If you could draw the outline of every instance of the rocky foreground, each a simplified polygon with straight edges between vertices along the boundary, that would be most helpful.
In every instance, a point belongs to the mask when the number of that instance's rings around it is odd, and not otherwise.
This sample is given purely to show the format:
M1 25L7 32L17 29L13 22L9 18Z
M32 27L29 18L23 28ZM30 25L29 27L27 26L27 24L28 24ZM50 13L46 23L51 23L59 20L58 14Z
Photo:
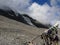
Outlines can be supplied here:
M26 25L20 22L18 22L14 20L10 19L0 15L0 45L24 45L24 43L30 41L38 35L39 35L45 30L47 29L33 27L31 26ZM39 38L41 37L37 38L37 39L33 41L36 43L38 44L36 45L42 45L42 40ZM58 30L59 34L60 36L60 30Z

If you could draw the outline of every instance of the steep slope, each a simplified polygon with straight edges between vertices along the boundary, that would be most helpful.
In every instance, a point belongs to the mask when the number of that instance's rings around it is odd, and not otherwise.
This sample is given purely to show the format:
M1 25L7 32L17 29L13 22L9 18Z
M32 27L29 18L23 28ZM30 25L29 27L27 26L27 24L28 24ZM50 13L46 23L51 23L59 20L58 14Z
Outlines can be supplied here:
M32 39L38 35L40 35L45 29L33 27L31 26L29 26L20 22L18 22L14 20L8 18L1 15L0 16L0 45L23 45L24 42L32 40Z
M24 45L25 42L30 41L38 35L41 35L39 34L44 33L42 32L47 29L34 27L33 26L29 26L23 23L10 19L4 16L0 15L0 45ZM37 43L37 45L42 45L42 40L39 38L41 37L37 38L37 39L33 41ZM59 31L60 33L60 28L58 31L59 35L60 35L60 34Z

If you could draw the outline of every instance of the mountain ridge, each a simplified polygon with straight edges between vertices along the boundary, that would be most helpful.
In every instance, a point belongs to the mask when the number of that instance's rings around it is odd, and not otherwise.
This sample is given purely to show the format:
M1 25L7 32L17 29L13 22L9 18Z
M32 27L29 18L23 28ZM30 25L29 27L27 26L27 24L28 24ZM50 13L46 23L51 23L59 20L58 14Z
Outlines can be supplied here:
M2 15L11 19L24 23L28 25L35 26L39 28L48 28L52 25L45 25L32 18L26 14L19 14L18 12L14 12L14 11L10 9L11 10L6 10L0 9L0 15Z

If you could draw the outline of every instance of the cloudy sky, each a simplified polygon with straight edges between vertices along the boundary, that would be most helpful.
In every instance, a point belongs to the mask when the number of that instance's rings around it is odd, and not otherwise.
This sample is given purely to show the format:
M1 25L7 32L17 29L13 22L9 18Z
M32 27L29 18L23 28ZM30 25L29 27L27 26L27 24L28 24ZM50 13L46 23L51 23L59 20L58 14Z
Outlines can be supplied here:
M20 13L25 13L29 15L31 17L35 19L44 24L50 24L48 23L53 24L57 22L60 22L60 0L0 0L0 8L4 7L5 6L9 7L19 12ZM5 7L5 9L6 9L6 8Z

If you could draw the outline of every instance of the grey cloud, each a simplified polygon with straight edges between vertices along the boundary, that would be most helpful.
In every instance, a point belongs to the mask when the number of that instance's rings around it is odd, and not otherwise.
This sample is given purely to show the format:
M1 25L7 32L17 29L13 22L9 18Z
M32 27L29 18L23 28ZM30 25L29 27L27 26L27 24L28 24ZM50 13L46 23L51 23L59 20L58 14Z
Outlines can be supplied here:
M26 10L26 6L27 7L31 4L29 2L32 0L0 0L0 8L4 7L3 6L15 9L16 10L19 12L25 11Z

